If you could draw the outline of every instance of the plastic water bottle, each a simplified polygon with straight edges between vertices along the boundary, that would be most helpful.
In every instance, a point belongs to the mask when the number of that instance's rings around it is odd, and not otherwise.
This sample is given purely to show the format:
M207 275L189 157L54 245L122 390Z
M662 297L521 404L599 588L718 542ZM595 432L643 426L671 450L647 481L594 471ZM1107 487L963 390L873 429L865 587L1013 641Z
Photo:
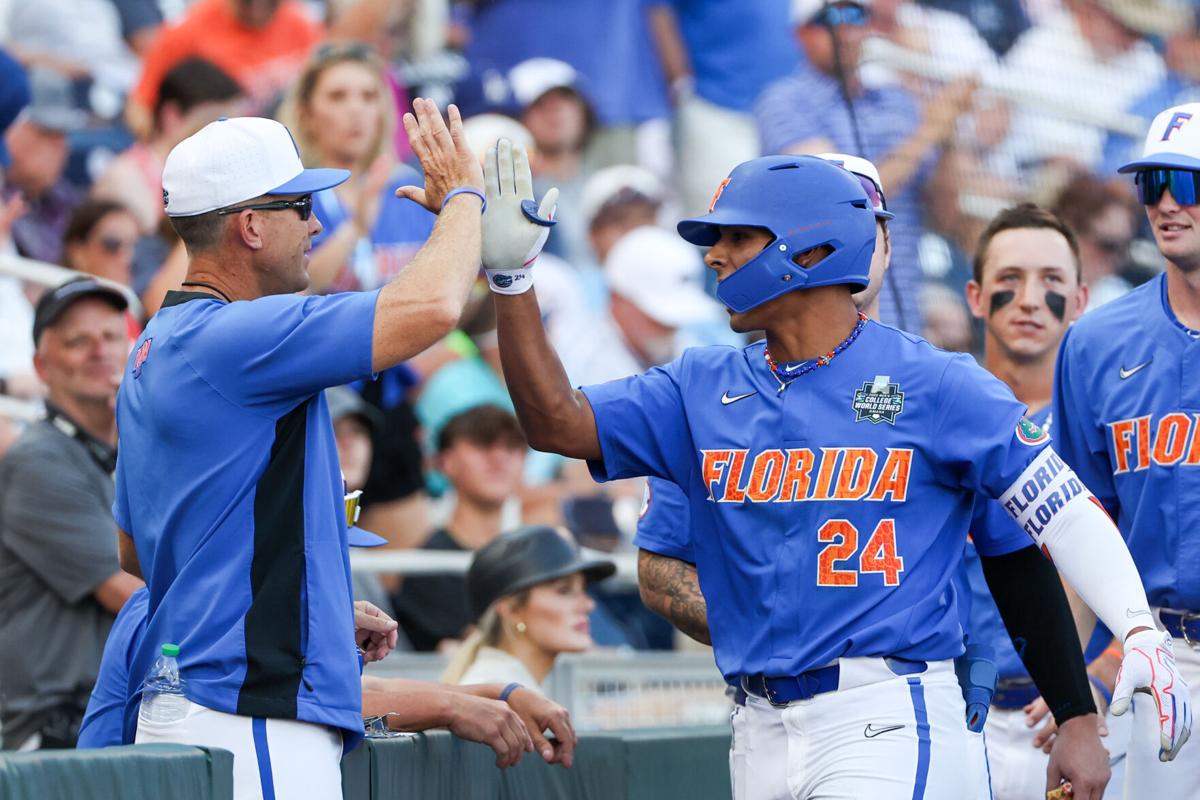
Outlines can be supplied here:
M154 723L169 723L181 720L185 717L189 704L184 692L184 682L180 675L177 659L180 649L178 645L169 643L161 645L161 654L155 661L143 683L143 691L139 715L139 721Z

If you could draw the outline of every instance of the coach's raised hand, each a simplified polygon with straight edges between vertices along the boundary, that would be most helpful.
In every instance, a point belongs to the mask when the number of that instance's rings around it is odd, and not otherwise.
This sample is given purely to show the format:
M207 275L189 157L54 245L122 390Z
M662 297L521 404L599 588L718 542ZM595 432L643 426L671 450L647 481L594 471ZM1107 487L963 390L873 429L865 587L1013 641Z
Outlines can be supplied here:
M460 112L452 103L448 108L449 126L443 119L435 102L417 97L413 102L413 112L404 114L403 123L412 149L420 161L425 176L424 187L406 186L398 188L396 195L415 201L434 213L439 213L450 195L457 189L469 188L482 199L483 175L477 159L465 140Z

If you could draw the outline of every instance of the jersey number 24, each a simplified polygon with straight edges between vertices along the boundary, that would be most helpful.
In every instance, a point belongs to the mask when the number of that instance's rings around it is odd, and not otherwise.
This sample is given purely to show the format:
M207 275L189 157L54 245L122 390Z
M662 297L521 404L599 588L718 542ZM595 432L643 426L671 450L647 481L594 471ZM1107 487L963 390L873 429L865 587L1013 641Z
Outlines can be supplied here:
M849 521L844 519L832 519L823 524L817 532L818 541L830 543L819 552L817 585L822 586L852 587L858 585L860 573L882 573L885 586L898 586L904 566L903 558L897 554L894 519L881 519L858 556L858 570L837 568L839 563L851 560L858 549L859 530Z

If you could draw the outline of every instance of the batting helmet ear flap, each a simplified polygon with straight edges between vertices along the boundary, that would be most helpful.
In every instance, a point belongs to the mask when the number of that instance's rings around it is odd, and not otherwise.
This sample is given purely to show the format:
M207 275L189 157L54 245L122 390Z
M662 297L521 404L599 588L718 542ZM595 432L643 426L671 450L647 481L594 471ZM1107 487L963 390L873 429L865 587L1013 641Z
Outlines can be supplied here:
M765 228L775 237L770 245L718 284L717 296L731 311L744 312L793 290L846 283L859 292L869 284L869 271L876 238L875 216L864 188L854 175L828 161L810 156L770 156L742 163L728 176L708 215L681 221L677 227L683 239L709 247L720 237L720 227L737 225ZM823 246L829 247L829 254L806 268L792 261L795 255Z

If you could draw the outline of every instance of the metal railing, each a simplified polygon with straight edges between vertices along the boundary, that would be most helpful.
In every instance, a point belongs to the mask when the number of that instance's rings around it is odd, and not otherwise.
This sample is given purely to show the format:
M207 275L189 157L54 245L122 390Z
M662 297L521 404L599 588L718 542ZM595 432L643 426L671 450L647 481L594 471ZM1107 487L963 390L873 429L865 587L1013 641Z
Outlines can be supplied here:
M350 555L352 571L369 574L429 575L441 574L458 575L465 574L474 555L470 552L453 552L405 549L378 549L370 550L352 549ZM633 553L610 553L583 547L582 553L585 558L597 558L612 561L617 567L616 579L628 582L637 582L637 556Z
M709 652L658 652L615 650L602 650L581 654L561 654L543 685L547 695L567 708L577 730L586 731L657 727L726 724L732 705L725 692L725 684ZM367 674L382 678L397 677L438 681L448 662L448 657L429 653L394 653L382 661L366 666Z

